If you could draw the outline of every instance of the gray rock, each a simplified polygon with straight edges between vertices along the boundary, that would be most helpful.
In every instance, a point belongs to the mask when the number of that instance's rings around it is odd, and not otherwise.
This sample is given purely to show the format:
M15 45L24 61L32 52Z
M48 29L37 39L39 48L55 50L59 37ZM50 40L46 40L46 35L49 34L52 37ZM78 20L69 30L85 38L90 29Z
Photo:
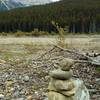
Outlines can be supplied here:
M74 60L67 58L63 59L60 63L60 66L62 70L67 71L69 71L74 63Z
M96 83L100 85L100 78L96 78Z
M88 90L83 83L83 81L82 81L78 79L73 81L76 88L76 92L74 98L74 100L90 100L89 91Z
M51 80L49 84L48 89L50 91L68 91L73 89L74 87L74 83L70 80L59 80L51 78Z
M48 100L47 96L44 100Z
M74 80L73 78L73 81L75 88L71 89L73 90L65 91L60 90L62 91L54 90L52 92L52 90L48 92L48 100L90 100L89 92L88 91L86 87L84 86L83 81L82 81L78 79Z
M13 97L19 97L20 94L19 91L15 91L13 94Z
M27 82L30 80L29 76L24 76L23 80Z
M0 99L4 99L5 96L2 94L0 94Z
M74 88L74 84L72 80L71 82L71 79L67 80L55 80L54 83L56 89L60 91L68 91L73 89Z
M64 80L70 79L72 76L72 71L63 71L59 69L57 70L55 70L50 72L50 76L53 78Z
M18 99L14 99L17 100L25 100L25 98L16 98Z
M48 93L48 100L73 100L73 99L72 95L71 97L64 96L64 95L57 92L51 91Z

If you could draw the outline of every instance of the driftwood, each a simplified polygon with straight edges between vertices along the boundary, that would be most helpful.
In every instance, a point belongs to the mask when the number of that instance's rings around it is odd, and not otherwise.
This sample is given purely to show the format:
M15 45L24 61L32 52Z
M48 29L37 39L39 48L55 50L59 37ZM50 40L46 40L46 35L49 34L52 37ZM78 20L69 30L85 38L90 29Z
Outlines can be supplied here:
M98 66L100 66L100 59L96 59L98 60L94 59L99 56L100 56L100 54L99 53L95 53L92 55L95 55L90 57L89 53L88 55L81 52L77 52L67 49L65 49L61 47L55 45L55 47L59 48L60 49L66 51L64 52L69 52L70 53L79 55L84 56L87 60L86 61L84 60L85 61L79 60L74 61L77 63L77 62L82 63L88 63Z
M56 60L64 57L61 56L60 58L59 57L50 57L51 52L53 52L53 50L58 49L59 51L60 52L63 51L63 52L67 52L70 53L71 55L77 55L77 56L80 56L83 57L84 59L82 59L80 60L78 59L78 60L73 59L75 60L75 63L88 63L96 66L100 66L100 59L96 59L97 57L100 56L100 54L99 53L94 53L94 54L92 54L93 56L90 56L90 54L89 53L88 54L83 52L80 52L80 51L77 52L75 50L66 49L56 45L54 45L53 48L46 52L37 58L37 59L35 59L36 61L42 61L43 60L43 58L45 55L48 55L48 57L46 58L44 60L52 61L51 60ZM49 55L48 54L49 54Z

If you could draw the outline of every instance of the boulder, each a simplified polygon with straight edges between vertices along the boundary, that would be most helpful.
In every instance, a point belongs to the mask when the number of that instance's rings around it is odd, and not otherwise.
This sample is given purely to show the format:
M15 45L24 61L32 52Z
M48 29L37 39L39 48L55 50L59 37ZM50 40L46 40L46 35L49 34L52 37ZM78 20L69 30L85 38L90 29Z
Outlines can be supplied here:
M57 70L55 70L50 72L50 76L53 78L64 80L67 80L71 78L73 73L71 72L73 71L63 71L59 69Z
M84 81L82 81L78 79L73 81L76 88L76 92L74 98L74 100L90 100L89 92L87 88L85 86L83 82Z

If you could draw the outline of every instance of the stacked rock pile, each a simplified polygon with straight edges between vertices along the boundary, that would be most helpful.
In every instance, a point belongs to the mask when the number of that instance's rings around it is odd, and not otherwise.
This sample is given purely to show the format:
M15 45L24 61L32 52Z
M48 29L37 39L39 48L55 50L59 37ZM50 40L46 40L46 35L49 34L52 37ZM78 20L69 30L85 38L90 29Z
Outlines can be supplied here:
M60 67L61 65L61 69L58 69L50 72L51 79L48 87L48 100L89 100L89 94L87 89L84 85L82 81L78 79L73 79L72 76L73 74L71 70L70 70L72 66L74 63L75 62L71 59L67 59L67 58L63 60L62 61Z

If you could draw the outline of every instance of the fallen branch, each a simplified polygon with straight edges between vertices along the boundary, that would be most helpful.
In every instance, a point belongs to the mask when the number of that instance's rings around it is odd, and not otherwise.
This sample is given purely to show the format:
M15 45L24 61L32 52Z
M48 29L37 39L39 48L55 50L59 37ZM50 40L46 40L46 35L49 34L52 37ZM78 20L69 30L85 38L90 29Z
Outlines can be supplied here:
M52 51L56 48L54 46L53 48L43 54L36 59L37 60L41 59L43 57L51 51Z
M88 61L83 61L79 60L81 61L76 60L76 62L85 63L87 62L97 66L100 66L100 62L96 60L95 61L93 57L90 57L86 55L83 53L72 51L74 50L65 49L59 46L56 45L54 46L64 51L78 55L80 55L86 58L87 60ZM99 54L98 55L99 57Z

